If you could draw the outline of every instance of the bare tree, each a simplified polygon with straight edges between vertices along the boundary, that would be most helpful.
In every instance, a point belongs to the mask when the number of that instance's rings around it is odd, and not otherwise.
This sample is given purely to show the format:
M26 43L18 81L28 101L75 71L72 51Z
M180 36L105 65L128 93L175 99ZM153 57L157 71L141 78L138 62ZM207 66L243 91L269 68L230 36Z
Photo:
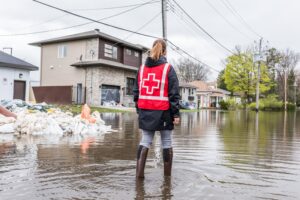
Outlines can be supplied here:
M285 78L287 79L294 79L293 77L295 72L295 68L300 59L300 55L291 50L287 49L287 50L280 53L280 56L278 64L276 67L277 80L279 95L282 98L280 99L284 99L285 83ZM291 80L289 81L291 84ZM294 80L292 80L293 83ZM288 85L287 88L289 88Z
M178 61L174 62L174 65L178 72L180 80L181 80L185 82L191 82L196 80L203 81L207 79L207 75L209 71L204 65L201 65L201 64L185 58L186 59L179 59Z

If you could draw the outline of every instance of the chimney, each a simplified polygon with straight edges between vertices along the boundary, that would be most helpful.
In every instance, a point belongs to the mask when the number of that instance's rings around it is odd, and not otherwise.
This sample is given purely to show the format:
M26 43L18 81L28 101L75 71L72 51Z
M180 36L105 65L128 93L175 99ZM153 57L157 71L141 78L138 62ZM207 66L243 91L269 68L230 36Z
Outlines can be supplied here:
M13 48L11 47L3 47L3 51L8 54L12 55Z

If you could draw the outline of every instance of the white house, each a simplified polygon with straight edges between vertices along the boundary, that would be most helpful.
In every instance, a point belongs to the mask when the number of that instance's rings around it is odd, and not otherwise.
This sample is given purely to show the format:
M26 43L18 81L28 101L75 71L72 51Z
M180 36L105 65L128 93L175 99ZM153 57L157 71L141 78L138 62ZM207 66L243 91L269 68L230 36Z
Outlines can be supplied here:
M194 81L189 83L189 84L195 86L197 89L197 97L198 101L197 104L198 108L218 108L220 107L219 102L222 100L226 100L229 98L230 94L230 92L225 90L220 89L216 87L216 84L210 83L206 83L202 81Z
M28 100L29 98L29 87L30 75L30 71L33 71L38 70L38 67L24 61L6 53L0 51L0 100L3 99L9 99L7 100L16 99Z
M180 83L179 86L179 91L181 98L182 101L185 102L192 102L196 104L197 102L197 98L196 89L198 88L190 84L186 83Z

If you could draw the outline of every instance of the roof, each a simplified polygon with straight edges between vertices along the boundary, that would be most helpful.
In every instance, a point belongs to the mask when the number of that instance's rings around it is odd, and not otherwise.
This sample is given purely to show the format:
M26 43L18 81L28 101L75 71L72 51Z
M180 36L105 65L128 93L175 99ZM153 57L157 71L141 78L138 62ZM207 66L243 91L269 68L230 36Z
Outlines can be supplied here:
M218 93L229 95L232 93L230 92L229 91L218 88L214 88L211 83L206 83L202 81L194 81L189 83L189 84L193 85L197 88L197 92L211 92L215 94L215 96L217 92Z
M195 81L188 83L196 87L198 89L196 90L204 91L208 91L209 89L208 85L204 82L202 81Z
M97 59L99 60L89 61L83 61L77 62L73 64L71 64L71 66L78 67L85 67L96 66L100 65L112 67L116 68L129 70L134 71L138 71L138 68L131 66L123 64L118 62L107 60L101 59Z
M40 69L38 67L24 61L18 58L8 54L2 51L0 51L0 67L4 67L15 68L28 70L33 71Z
M187 83L179 83L179 87L184 88L191 88L196 89L197 87L191 84Z
M45 44L57 43L62 42L72 41L85 39L96 38L102 38L115 42L120 43L118 44L122 45L136 49L144 51L150 50L148 48L138 44L133 44L128 42L99 31L99 29L95 29L95 30L79 33L50 39L40 41L36 42L30 43L30 45L37 46L41 46Z

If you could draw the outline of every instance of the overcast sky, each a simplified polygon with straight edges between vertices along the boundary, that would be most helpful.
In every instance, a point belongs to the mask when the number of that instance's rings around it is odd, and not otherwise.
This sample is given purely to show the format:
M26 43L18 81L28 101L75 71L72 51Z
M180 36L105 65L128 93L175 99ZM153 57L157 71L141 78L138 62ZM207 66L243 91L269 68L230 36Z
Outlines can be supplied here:
M231 50L237 45L245 47L252 45L254 41L259 39L258 34L269 41L269 46L282 50L289 48L300 53L300 28L299 24L300 16L300 0L176 0L180 5L209 33L218 41L227 48ZM133 43L138 43L150 47L154 39L135 35L94 23L87 25L69 29L39 34L16 36L2 36L7 35L57 29L88 22L87 21L44 6L29 0L0 0L1 4L0 11L0 51L4 47L12 47L14 56L21 58L35 65L40 67L40 48L27 45L31 42L92 30L97 28L104 32ZM181 11L175 6L175 15L172 8L169 9L167 16L168 38L173 42L200 60L220 70L225 66L220 62L230 54L218 45L195 27ZM149 2L149 0L47 0L41 1L95 19L100 19L118 13L133 7L109 9L100 9L109 7L122 6ZM161 16L157 16L161 10L161 3L157 3L146 5L121 15L102 21L111 24L136 31L156 15L156 19L139 31L140 32L157 36L162 36ZM169 60L181 57L170 49L168 54ZM216 79L217 73L210 73L209 80ZM35 80L39 78L36 71L31 78ZM230 9L230 5L235 9L242 19ZM98 10L79 10L82 9L97 9Z

